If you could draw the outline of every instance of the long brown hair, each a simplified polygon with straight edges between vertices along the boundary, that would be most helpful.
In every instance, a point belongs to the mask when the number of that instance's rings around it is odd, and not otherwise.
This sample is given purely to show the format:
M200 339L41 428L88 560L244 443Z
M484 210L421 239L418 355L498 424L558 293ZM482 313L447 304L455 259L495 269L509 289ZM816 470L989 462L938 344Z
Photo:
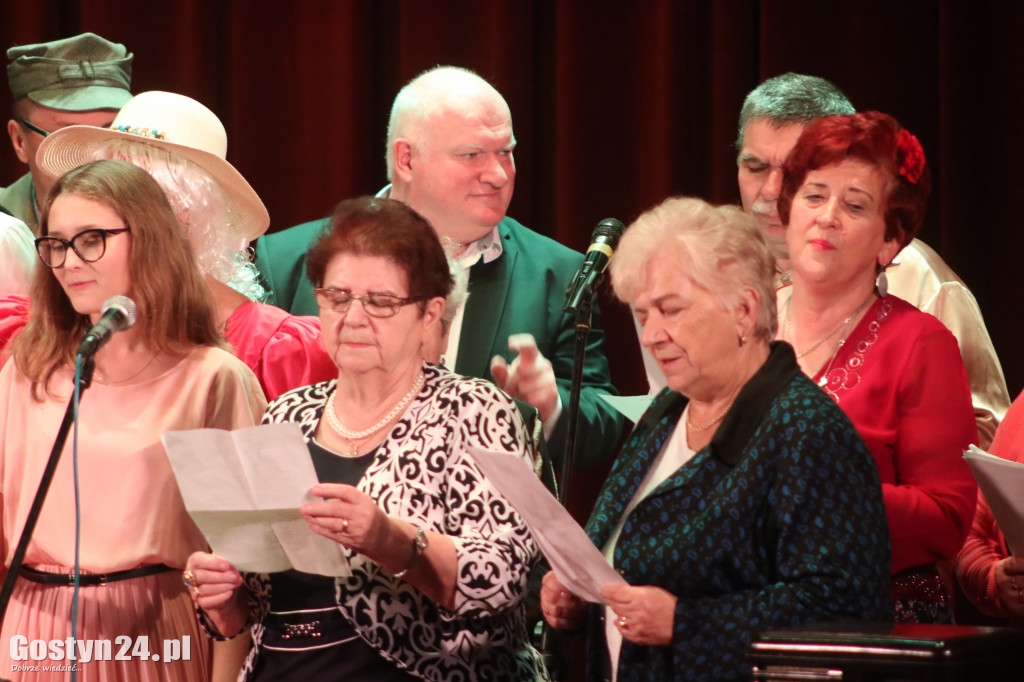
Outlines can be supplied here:
M102 160L87 164L67 173L54 184L41 214L41 235L48 235L50 209L55 199L65 193L100 202L115 211L131 231L129 264L130 296L138 310L137 335L154 352L181 355L196 345L224 346L215 321L213 298L195 262L192 250L172 209L159 185L146 172L125 161ZM89 317L76 311L49 267L37 267L32 284L29 323L12 345L13 358L19 369L33 382L33 397L43 401L42 389L53 396L48 387L49 380L60 367L74 364L78 344L91 325Z

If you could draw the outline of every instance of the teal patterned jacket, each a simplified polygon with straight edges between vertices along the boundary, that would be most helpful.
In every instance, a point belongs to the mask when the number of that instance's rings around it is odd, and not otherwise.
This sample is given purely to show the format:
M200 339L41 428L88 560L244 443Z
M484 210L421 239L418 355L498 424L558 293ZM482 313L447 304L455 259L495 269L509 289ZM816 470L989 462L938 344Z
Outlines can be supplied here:
M889 537L878 474L871 454L842 410L800 371L790 345L773 342L769 359L743 388L710 443L638 505L627 518L614 552L614 565L630 585L656 585L677 596L672 646L640 646L624 640L618 667L618 680L748 680L745 650L754 632L822 621L857 619L891 622ZM607 479L586 528L594 544L602 548L657 455L678 424L687 398L666 389L655 400L637 425ZM601 679L608 666L601 607L592 607L589 629L590 679Z

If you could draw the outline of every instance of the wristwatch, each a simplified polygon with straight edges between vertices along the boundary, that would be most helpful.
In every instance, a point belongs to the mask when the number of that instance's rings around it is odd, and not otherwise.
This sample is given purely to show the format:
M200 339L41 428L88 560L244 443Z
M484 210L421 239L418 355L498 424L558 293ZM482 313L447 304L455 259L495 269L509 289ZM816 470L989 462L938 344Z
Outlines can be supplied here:
M412 554L410 559L405 568L398 572L394 573L394 578L403 578L413 566L418 558L428 548L428 539L425 530L421 527L417 527L417 531L412 542Z

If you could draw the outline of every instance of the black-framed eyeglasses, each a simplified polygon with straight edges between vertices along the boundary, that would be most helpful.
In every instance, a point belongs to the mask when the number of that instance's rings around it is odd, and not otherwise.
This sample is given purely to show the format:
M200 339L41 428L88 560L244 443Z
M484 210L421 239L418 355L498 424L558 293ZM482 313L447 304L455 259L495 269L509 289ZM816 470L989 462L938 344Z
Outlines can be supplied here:
M69 240L54 236L47 236L36 238L35 243L36 251L43 262L50 268L58 268L64 265L66 258L68 247L72 248L82 261L91 263L99 260L105 253L107 237L131 231L128 227L116 229L107 229L95 228L82 231Z
M27 128L39 134L44 138L49 136L51 133L39 127L27 120L23 118L17 118L18 122Z
M341 313L347 313L351 306L353 301L360 301L368 315L378 318L386 318L396 315L403 306L425 300L421 298L404 298L388 294L370 292L361 296L354 296L349 290L333 288L314 288L318 305L321 309Z

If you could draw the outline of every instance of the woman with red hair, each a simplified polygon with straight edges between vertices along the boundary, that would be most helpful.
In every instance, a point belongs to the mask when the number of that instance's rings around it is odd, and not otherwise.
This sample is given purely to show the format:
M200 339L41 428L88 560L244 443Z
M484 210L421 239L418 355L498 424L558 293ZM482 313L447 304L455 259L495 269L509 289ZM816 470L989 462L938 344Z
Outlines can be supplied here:
M955 337L935 318L888 294L885 270L920 229L930 188L930 176L919 141L889 116L876 112L826 117L807 126L786 162L778 210L785 224L794 270L792 286L779 290L779 338L793 345L801 368L843 408L873 453L880 474L892 543L893 594L898 622L947 622L952 612L947 579L937 568L956 554L969 530L975 506L976 486L961 452L977 438L969 385Z

